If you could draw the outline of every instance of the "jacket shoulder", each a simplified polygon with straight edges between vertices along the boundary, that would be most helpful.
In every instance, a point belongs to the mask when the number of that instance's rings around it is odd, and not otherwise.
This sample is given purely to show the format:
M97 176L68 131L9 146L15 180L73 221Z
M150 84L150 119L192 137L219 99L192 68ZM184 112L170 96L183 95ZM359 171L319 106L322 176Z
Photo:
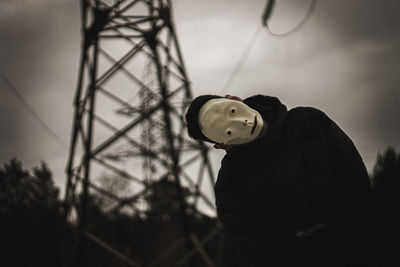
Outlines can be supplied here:
M318 119L329 119L328 117L322 110L312 107L299 106L289 110L289 113L294 114L298 116L303 116L309 118Z
M291 109L288 113L288 119L294 121L296 121L304 126L308 126L313 128L316 127L322 129L329 126L331 124L332 120L322 111L316 108L312 107L304 107L300 106L302 107L298 107Z
M285 142L285 146L292 147L296 147L326 135L330 130L332 122L326 114L322 111L316 108L310 107L297 107L290 110L289 111L284 123L282 131L282 137Z

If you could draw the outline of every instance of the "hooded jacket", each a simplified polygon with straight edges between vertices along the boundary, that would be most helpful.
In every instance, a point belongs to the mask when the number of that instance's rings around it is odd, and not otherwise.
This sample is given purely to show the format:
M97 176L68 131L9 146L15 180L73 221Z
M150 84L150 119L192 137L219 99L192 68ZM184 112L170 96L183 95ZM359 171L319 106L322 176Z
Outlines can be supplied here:
M360 155L349 137L322 111L309 107L297 107L289 111L277 98L258 94L244 100L244 103L259 112L268 125L267 133L263 138L241 146L235 146L227 152L221 163L215 188L217 212L220 219L229 236L233 239L245 265L251 266L278 265L323 265L330 263L335 265L350 264L352 260L358 262L357 257L348 258L349 250L353 256L357 249L361 233L357 235L355 229L360 229L368 211L371 188L368 174Z

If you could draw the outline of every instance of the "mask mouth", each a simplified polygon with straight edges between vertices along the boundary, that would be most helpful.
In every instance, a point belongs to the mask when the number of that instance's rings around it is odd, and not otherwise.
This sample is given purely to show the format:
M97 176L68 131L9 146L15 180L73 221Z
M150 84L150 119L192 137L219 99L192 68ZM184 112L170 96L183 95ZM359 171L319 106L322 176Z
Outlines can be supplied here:
M257 116L255 116L254 124L252 130L251 129L251 134L252 136L257 126Z

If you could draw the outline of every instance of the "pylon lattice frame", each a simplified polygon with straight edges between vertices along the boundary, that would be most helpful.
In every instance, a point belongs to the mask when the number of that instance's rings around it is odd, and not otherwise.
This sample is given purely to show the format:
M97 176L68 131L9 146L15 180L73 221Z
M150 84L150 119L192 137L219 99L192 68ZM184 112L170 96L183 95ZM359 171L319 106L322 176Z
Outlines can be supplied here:
M112 209L116 211L129 207L135 214L142 215L145 208L141 201L149 189L150 182L166 179L174 182L178 193L182 223L187 240L191 240L207 264L212 266L212 261L201 247L201 243L191 231L190 226L186 220L186 214L190 207L196 213L199 201L206 205L211 209L215 209L210 193L205 193L203 184L207 181L212 188L215 181L207 146L201 142L195 142L187 136L184 123L184 113L192 98L190 83L187 76L172 18L171 0L81 0L83 41L79 74L74 105L75 110L67 172L67 181L65 197L68 213L80 204L79 221L82 239L89 238L133 266L138 266L116 251L112 252L112 248L92 234L85 232L87 221L87 205L89 194L94 191L116 202ZM128 180L134 192L128 195L121 196L97 184L93 177L101 175L106 172ZM188 202L184 200L183 187L191 194ZM143 67L147 61L147 71L143 75ZM79 253L83 253L84 247L79 247ZM210 234L208 238L217 234L217 231ZM81 193L81 199L76 198ZM142 75L138 75L141 69Z

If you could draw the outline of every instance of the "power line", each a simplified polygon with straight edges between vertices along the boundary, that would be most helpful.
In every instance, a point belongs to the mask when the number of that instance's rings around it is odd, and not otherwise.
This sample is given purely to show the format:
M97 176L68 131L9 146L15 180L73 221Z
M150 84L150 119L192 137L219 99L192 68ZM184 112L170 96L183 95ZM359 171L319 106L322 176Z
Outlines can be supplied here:
M287 32L279 34L272 32L268 24L269 18L272 12L275 1L273 0L269 0L264 11L262 18L263 23L258 26L253 35L247 44L242 53L238 61L230 75L222 88L219 92L219 94L226 90L230 87L234 80L234 79L239 72L241 66L245 61L249 55L254 44L254 42L260 31L263 24L273 36L280 37L286 36L294 33L300 30L314 13L317 4L317 0L311 0L310 6L305 16L294 28Z
M228 89L231 85L233 83L234 79L239 72L241 66L245 61L249 55L253 46L255 40L259 34L259 33L262 28L261 23L256 29L253 35L245 47L238 61L233 70L220 91L219 94Z
M18 91L11 81L8 78L0 68L0 75L6 84L6 87L20 103L27 113L29 113L32 117L48 134L50 136L61 146L65 149L69 147L68 146L67 143L50 128L46 123L38 114L29 104Z
M272 36L279 37L284 37L295 33L299 31L306 23L311 17L313 14L317 5L317 0L311 0L311 2L307 12L303 19L295 26L290 30L286 32L282 33L276 33L271 30L269 25L268 22L270 15L273 9L274 4L275 0L269 0L267 3L263 16L263 25L265 26Z

